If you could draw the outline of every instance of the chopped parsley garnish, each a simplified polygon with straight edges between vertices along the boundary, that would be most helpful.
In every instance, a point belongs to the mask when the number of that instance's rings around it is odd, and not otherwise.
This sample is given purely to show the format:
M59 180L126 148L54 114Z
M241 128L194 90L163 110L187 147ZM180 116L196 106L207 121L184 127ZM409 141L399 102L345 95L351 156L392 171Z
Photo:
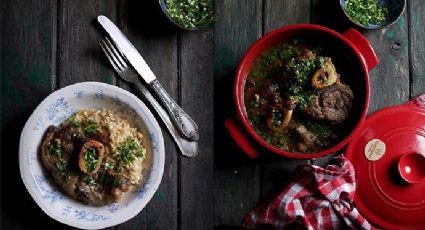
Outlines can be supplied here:
M308 92L304 93L301 93L293 97L295 97L297 101L297 107L304 109L313 101L315 97L312 93Z
M182 26L186 28L192 28L200 26L207 25L213 22L213 12L214 0L165 0L168 10L168 15L175 21Z
M116 167L115 166L114 164L110 162L106 162L105 164L105 168L108 170L112 170Z
M96 122L92 120L89 120L86 127L85 126L84 133L88 135L92 135L96 134L98 130L98 126Z
M136 158L137 157L143 157L145 153L145 149L141 147L139 143L133 138L131 137L127 137L127 139L120 143L116 150L115 150L113 155L117 157L127 165L131 165Z
M112 179L112 184L113 186L117 186L121 184L120 180L118 178L114 177Z
M75 115L75 114L71 116L67 119L67 122L77 127L81 128L82 126L82 122L77 120L76 121Z
M59 174L66 179L65 175L66 177L67 163L68 162L62 161L60 161L56 163L56 167L58 171Z
M57 168L60 173L64 173L66 171L67 167L67 162L61 161L59 162L57 162L56 165Z
M95 149L91 148L89 148L85 151L84 156L84 160L87 166L88 171L91 172L95 169L99 159L98 158L97 154Z
M59 157L59 158L62 157L63 151L61 147L61 140L57 138L55 139L54 140L52 144L52 141L49 145L49 153L54 156Z
M288 97L292 97L296 98L297 102L297 107L302 109L307 107L314 97L312 92L307 91L307 86L310 81L311 77L317 69L323 68L325 60L324 57L321 56L314 59L303 59L299 60L294 58L290 60L288 66L288 70L291 74L285 83L287 90L284 94Z
M378 25L384 22L387 14L388 14L388 8L384 5L380 4L375 0L346 0L344 8L348 16L354 21L366 26L373 25Z
M324 64L324 59L323 57L319 57L315 59L309 59L305 58L300 60L294 58L289 61L288 67L289 67L288 71L293 74L293 79L292 79L294 86L292 90L301 91L303 91L303 89L297 89L300 87L304 87L311 76L316 70L322 68ZM294 92L292 93L296 94L299 92Z
M87 175L84 177L84 181L90 186L92 186L96 185L96 180L91 176Z
M272 123L274 127L277 127L281 125L282 119L282 114L279 110L273 109L272 110Z

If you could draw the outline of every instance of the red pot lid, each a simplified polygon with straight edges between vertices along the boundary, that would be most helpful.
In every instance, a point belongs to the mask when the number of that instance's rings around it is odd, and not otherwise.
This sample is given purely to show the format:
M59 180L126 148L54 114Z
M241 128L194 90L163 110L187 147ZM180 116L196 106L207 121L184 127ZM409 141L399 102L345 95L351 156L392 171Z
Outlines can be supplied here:
M355 168L357 188L354 201L360 212L372 223L380 227L387 229L425 229L425 180L416 184L410 184L404 181L399 174L397 164L402 155L416 152L425 156L425 105L422 109L419 104L424 102L417 98L416 104L412 102L405 105L392 107L379 111L368 117L357 134L349 144L345 155L352 163Z

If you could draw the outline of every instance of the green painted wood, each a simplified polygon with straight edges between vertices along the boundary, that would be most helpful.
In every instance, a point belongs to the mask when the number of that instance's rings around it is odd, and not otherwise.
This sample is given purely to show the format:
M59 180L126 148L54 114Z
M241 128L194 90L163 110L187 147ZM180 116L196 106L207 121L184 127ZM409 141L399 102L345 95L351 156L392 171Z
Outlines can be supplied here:
M169 94L177 101L179 101L178 62L178 36L177 32L162 14L157 1L120 1L118 8L118 19L120 27L143 57ZM159 121L162 128L162 132L165 140L165 163L164 174L158 190L142 212L132 219L116 227L116 229L178 229L178 202L179 194L178 187L179 177L178 170L179 166L178 155L175 145L167 131Z
M230 116L235 116L232 89L234 79L235 69L247 48L262 35L262 1L228 0L215 1L214 60L214 110L215 135L214 139L215 147L214 202L214 211L215 215L214 220L216 225L236 225L240 224L242 217L250 211L258 203L260 188L260 168L258 163L247 158L229 137L223 126L224 118Z
M265 0L264 13L263 11L264 27L264 34L284 26L292 24L309 23L310 19L310 8L311 4L310 0ZM276 156L268 156L264 158L263 157L261 179L261 191L262 201L272 198L277 194L281 192L284 186L289 183L293 172L297 166L309 163L307 160L299 160Z
M367 31L365 34L380 59L380 62L376 68L372 70L370 74L371 88L371 99L369 113L371 113L382 108L403 103L409 99L409 79L408 32L408 25L407 14L405 11L401 18L393 25L387 29L375 31Z
M57 229L67 228L47 216L35 203L25 188L21 180L18 163L18 145L22 129L27 119L35 108L52 90L52 83L55 75L56 49L56 21L57 13L56 1L13 1L5 0L0 3L1 25L0 29L1 45L0 55L1 103L1 155L1 229L45 229L45 225Z
M59 10L58 55L58 80L57 87L63 87L70 84L85 81L98 81L114 84L113 73L110 69L105 68L101 65L103 59L99 58L104 56L99 46L98 42L103 38L102 35L96 27L96 17L102 14L107 16L112 19L116 19L116 14L117 3L115 0L111 1L104 0L100 1L93 0L85 1L59 0Z
M410 18L408 28L409 28L410 44L410 67L411 89L411 97L415 97L425 93L425 69L424 65L425 55L425 41L424 37L425 33L425 27L423 23L425 22L425 5L423 1L419 0L410 0L408 3L408 8L407 8Z
M200 33L182 32L180 39L180 79L181 83L180 90L182 107L191 117L198 124L200 136L199 145L199 155L194 158L189 158L180 156L180 225L180 229L212 229L213 225L214 209L213 205L214 151L214 142L213 137L214 131L213 88L213 70L212 66L213 60L213 30Z

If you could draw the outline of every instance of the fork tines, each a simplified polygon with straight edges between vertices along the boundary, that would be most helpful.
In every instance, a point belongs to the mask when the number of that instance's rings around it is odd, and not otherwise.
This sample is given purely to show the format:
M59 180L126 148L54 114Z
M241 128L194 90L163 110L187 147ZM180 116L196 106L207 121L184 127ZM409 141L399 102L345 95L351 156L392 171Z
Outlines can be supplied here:
M107 37L104 38L106 39L101 40L99 43L102 49L110 63L117 72L121 72L128 67L121 54Z

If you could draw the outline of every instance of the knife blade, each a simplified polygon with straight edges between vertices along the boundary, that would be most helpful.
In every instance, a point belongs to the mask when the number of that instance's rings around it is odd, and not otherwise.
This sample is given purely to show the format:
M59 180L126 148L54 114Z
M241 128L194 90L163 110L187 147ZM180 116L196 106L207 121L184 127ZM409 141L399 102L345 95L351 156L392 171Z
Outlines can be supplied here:
M97 19L98 21L112 39L115 44L138 73L148 84L155 80L157 78L152 71L143 58L132 44L115 24L108 18L106 16L100 15Z
M167 93L141 55L116 25L108 18L105 16L101 15L96 18L100 24L105 30L115 45L121 53L137 72L158 96L176 127L184 138L193 141L199 140L198 128L196 124L171 97Z

